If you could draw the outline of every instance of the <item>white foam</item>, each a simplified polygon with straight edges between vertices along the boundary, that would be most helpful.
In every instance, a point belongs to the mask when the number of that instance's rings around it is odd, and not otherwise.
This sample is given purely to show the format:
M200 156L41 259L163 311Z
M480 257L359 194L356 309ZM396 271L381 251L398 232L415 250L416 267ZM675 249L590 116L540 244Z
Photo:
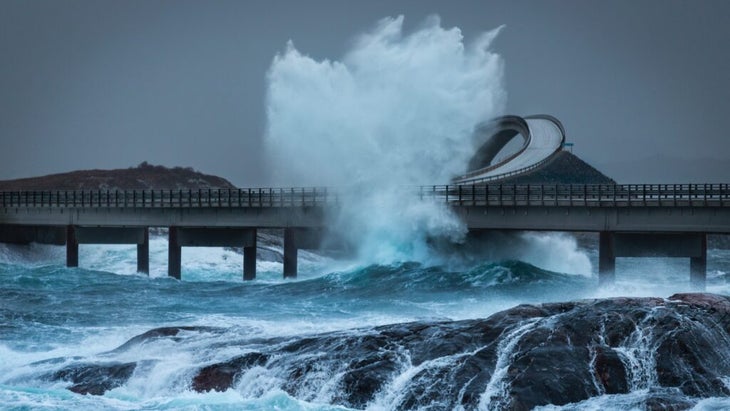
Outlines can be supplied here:
M266 148L278 183L284 185L332 185L342 187L341 214L334 219L339 233L357 247L363 261L381 263L411 260L425 261L431 257L426 242L428 236L443 236L457 240L465 233L464 227L443 204L417 201L413 192L404 192L408 186L449 182L451 177L462 173L475 149L471 134L476 124L501 113L505 100L501 58L488 49L499 29L482 34L470 44L465 44L459 28L443 29L437 16L430 18L412 33L403 33L403 16L381 20L374 29L358 37L350 51L339 61L317 61L301 53L290 42L284 52L276 56L268 72Z

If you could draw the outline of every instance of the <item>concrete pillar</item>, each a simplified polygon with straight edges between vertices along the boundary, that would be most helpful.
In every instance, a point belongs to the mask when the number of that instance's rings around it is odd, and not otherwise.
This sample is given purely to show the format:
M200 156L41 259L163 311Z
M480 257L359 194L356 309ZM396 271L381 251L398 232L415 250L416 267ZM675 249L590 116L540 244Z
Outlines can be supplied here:
M181 248L178 236L178 227L170 227L169 230L168 261L168 276L173 277L177 279L181 279Z
M609 285L615 282L615 258L616 260L615 248L614 233L606 231L602 231L599 235L599 285Z
M72 225L68 225L66 228L66 263L67 267L78 267L79 247L78 240L76 234L76 227Z
M284 229L284 241L283 272L284 278L296 278L297 274L297 262L298 252L295 235L295 229L289 228Z
M253 243L248 245L243 248L243 281L254 280L256 277L256 255L257 249L256 230L254 230Z
M145 227L143 230L143 234L142 243L137 243L137 271L143 273L149 274L149 228Z
M707 238L706 234L701 234L701 254L698 256L690 258L690 284L692 289L699 291L704 291L706 286L706 276L707 254Z

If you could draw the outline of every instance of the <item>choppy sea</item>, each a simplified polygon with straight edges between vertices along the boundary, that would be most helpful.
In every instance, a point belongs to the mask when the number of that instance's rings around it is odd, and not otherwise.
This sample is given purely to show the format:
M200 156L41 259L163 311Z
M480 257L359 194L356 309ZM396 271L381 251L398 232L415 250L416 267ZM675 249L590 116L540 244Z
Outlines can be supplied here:
M404 262L383 265L339 260L301 251L298 278L284 281L280 262L258 260L256 281L242 282L242 256L234 250L219 248L184 248L182 281L166 277L167 240L161 236L150 238L150 275L136 273L136 247L80 245L80 268L65 268L64 247L33 244L24 246L0 244L0 408L58 410L98 409L143 410L171 409L250 410L325 410L345 408L331 404L344 388L336 375L322 375L319 382L292 395L284 390L275 370L262 369L223 392L196 393L190 386L191 375L212 362L234 356L246 346L227 346L225 341L263 341L273 338L299 338L328 332L355 333L371 327L408 322L451 321L486 317L514 305L613 296L666 296L689 290L689 262L684 259L618 259L616 285L602 289L597 288L597 252L594 246L579 245L571 236L556 234L529 234L527 249L521 258L484 260L438 265ZM44 377L64 364L82 361L143 362L125 383L100 395L83 395L68 391L69 382ZM176 326L215 327L218 333L182 333L173 345L167 340L141 345L129 350L113 351L132 338L154 328ZM730 295L730 250L708 250L708 292ZM366 409L397 409L397 404L388 401L399 388L408 384L407 363L385 383L386 388ZM557 409L634 409L630 394L621 397L606 395ZM729 409L730 401L719 397L698 402L697 409Z

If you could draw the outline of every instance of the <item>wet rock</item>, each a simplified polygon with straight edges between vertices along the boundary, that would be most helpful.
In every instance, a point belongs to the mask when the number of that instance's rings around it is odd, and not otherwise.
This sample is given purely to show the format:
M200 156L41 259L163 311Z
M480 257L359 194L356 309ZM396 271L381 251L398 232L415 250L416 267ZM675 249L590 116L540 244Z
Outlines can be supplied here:
M117 348L111 351L110 353L115 353L125 351L134 346L159 339L164 338L169 338L175 341L179 341L178 336L182 331L191 332L223 332L223 329L214 327L196 326L183 326L179 327L164 327L153 329L132 338Z
M646 392L641 409L686 409L699 398L730 395L722 379L730 373L730 297L707 294L678 294L668 298L615 298L535 305L522 305L495 314L485 319L407 323L309 336L235 341L228 341L225 349L230 350L238 344L245 354L201 368L194 373L190 386L196 391L227 390L254 368L267 375L268 389L280 389L301 400L315 400L355 408L367 408L376 404L395 409L453 408L475 409L488 403L495 408L521 410L549 404L562 405L581 402L598 395ZM108 364L96 366L83 365L59 371L55 378L73 381L75 392L101 393L124 382L134 369L134 364ZM158 338L178 338L181 331L208 331L197 327L178 327L153 330L132 339L122 347Z
M74 365L66 367L56 372L52 375L51 379L69 381L74 384L67 388L73 392L81 394L102 395L107 391L118 387L126 383L133 373L136 367L136 363L132 362L130 363L85 364Z
M265 364L269 357L263 353L252 352L223 363L214 364L201 369L193 379L192 384L192 388L196 391L201 392L214 391L225 391L233 385L237 376L243 372L255 366L261 366Z

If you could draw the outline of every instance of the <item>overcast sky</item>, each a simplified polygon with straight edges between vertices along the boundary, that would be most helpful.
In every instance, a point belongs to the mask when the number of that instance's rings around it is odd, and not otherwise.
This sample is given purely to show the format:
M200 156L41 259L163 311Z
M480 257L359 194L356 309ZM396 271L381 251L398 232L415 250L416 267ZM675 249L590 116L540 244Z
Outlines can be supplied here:
M340 59L357 36L385 16L405 15L406 32L434 13L441 16L443 27L460 27L467 41L481 32L506 24L492 48L505 59L507 112L522 115L541 113L553 114L564 123L576 154L620 182L730 182L730 140L726 124L730 116L730 1L584 1L290 1L68 1L0 0L0 180L91 168L127 168L143 161L170 166L191 166L203 172L220 175L240 186L265 185L270 179L262 158L265 111L266 72L277 52L281 52L291 38L299 51L318 59Z

